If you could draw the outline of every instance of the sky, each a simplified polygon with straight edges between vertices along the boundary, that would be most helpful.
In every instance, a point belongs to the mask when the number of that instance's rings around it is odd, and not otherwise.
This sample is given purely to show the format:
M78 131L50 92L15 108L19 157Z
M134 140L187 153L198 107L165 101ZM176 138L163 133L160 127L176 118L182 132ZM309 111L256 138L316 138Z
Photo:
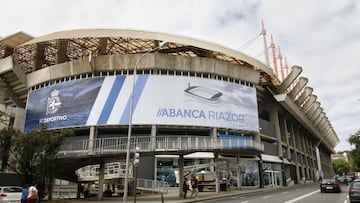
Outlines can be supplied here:
M63 0L59 1L51 0L0 0L0 38L22 31L34 37L38 37L55 32L76 29L102 28L107 29L127 29L159 32L198 39L214 43L240 51L265 63L262 37L258 37L261 30L261 21L264 20L269 45L271 34L277 47L279 46L282 54L287 60L289 66L296 65L303 67L301 76L309 79L307 86L313 87L316 96L340 140L339 144L335 147L335 151L350 150L354 148L347 141L348 137L360 130L360 68L357 61L360 57L360 1L352 0L302 0L156 0Z

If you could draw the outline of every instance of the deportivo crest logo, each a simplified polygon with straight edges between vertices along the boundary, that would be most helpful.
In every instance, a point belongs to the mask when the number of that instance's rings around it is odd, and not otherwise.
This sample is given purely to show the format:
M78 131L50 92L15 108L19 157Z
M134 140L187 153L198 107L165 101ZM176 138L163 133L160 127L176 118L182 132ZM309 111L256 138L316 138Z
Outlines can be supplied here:
M51 97L48 97L47 102L46 115L50 114L54 114L55 113L60 109L61 103L60 97L57 95L59 95L59 91L57 90L53 90L51 93Z

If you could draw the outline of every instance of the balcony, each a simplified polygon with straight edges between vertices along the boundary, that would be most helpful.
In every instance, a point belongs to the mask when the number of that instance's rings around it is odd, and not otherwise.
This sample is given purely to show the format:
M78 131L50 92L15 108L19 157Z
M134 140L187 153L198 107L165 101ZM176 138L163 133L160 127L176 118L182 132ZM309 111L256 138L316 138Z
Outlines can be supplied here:
M134 151L137 146L140 153L149 153L158 154L162 152L183 152L183 153L199 151L228 150L236 150L245 149L263 151L264 149L263 144L251 139L229 138L213 138L209 136L158 136L154 137L148 136L137 136L131 138L130 150ZM81 140L65 142L61 147L58 153L58 158L67 157L78 157L92 155L106 155L125 154L127 149L127 137L115 137L113 138L100 138L92 140L84 139L86 140Z

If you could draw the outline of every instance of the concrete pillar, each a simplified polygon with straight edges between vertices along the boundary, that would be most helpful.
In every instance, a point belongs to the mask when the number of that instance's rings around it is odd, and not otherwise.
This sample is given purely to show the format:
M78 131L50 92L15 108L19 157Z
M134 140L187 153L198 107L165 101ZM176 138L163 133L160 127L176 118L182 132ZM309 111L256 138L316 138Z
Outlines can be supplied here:
M156 125L152 125L151 128L151 148L154 152L156 148L156 138L157 130Z
M81 197L81 193L83 193L82 186L80 182L78 182L77 185L77 199L80 199ZM49 200L51 200L50 197ZM50 192L49 195L51 194Z
M102 162L100 164L99 178L98 193L98 199L100 202L103 198L103 192L104 190L103 191L104 180L105 168L105 164L106 163Z
M319 143L315 148L316 152L317 166L318 170L317 177L318 175L317 179L320 179L318 178L323 177L322 164L321 166L320 152L318 146L320 143L319 141Z
M216 193L219 193L220 191L220 183L219 172L218 168L220 168L216 165L219 163L218 152L214 152L215 164L216 162L215 172L216 176L215 181L216 189Z
M95 142L95 140L97 136L96 128L95 126L91 126L90 128L89 137L88 149L88 153L91 154L94 152Z
M212 137L213 138L217 138L217 128L212 128L211 138Z
M241 188L241 177L239 176L241 175L240 171L241 173L240 168L240 161L239 152L238 152L236 157L237 173L237 189L240 190Z
M56 55L56 64L63 63L67 61L67 56L66 54L68 42L70 40L64 39L58 39L57 41L58 47Z
M39 70L42 69L42 65L44 64L45 60L45 49L47 45L48 44L42 43L37 43L36 45L36 49L34 61L35 62L34 65L35 70Z
M263 162L261 156L259 155L260 160L259 161L259 174L260 184L260 188L264 188L264 180L263 177L264 179L263 165L262 167Z
M291 146L290 140L290 136L291 138L288 127L288 122L284 117L283 130L285 132L283 132L285 136L285 142L287 149L286 148L287 158L289 159L291 158L290 149L290 144Z
M299 163L297 153L297 149L296 140L297 134L295 134L294 123L291 123L290 129L290 133L292 137L292 143L294 151L294 157L296 173L296 178L295 183L299 183L300 178Z
M270 120L275 126L276 138L277 140L278 154L279 157L283 157L282 154L282 145L281 134L279 120L278 110L277 108L273 108L270 112Z
M182 187L183 189L184 173L184 159L183 155L179 155L178 161L179 173L180 182L179 186L180 184L179 191L179 197L183 197L183 192Z
M306 176L305 171L304 163L301 168L303 177L302 176L302 180L306 179L306 178L305 174Z
M211 134L212 142L215 146L212 147L215 148L217 143L218 135L218 133L217 128L213 128Z
M261 138L260 134L255 134L254 136L254 140L259 143L261 143Z

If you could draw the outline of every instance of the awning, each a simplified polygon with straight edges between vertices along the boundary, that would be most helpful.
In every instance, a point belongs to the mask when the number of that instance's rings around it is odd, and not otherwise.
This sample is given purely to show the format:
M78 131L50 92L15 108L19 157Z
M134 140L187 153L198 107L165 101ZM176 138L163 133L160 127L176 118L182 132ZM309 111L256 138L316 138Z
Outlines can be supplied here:
M262 161L268 162L283 163L283 160L276 156L264 154L261 154L261 157Z
M214 157L214 156L213 152L194 152L196 153L192 153L190 154L184 155L184 159L213 159ZM154 157L159 158L179 158L179 155L157 155Z
M194 152L196 153L192 153L184 156L185 159L198 159L205 158L203 159L208 158L214 158L214 153L212 152Z
M294 165L294 163L289 161L288 159L284 158L283 161L283 163L288 164Z

